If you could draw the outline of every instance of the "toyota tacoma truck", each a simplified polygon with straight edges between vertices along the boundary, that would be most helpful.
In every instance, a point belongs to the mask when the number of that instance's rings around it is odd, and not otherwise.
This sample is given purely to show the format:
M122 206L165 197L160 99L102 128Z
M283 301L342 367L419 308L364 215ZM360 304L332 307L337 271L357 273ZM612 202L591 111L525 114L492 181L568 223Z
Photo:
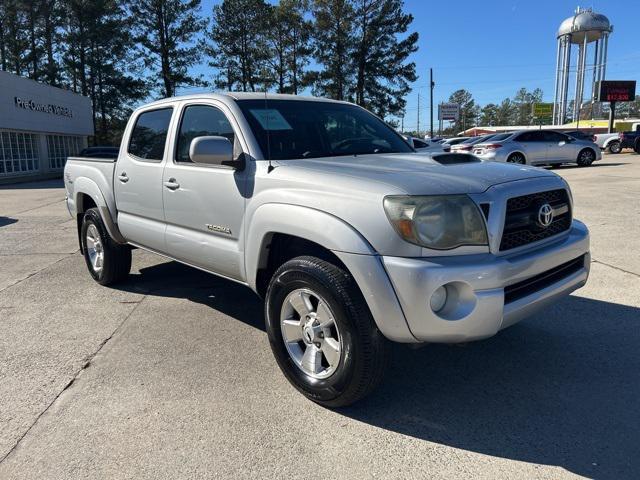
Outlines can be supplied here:
M80 247L92 278L105 286L124 280L131 269L132 248L141 248L245 285L263 298L266 330L275 359L286 378L306 397L329 408L349 405L369 393L380 381L388 355L389 341L412 344L466 342L487 338L585 285L590 268L589 235L586 226L573 218L573 200L568 184L554 173L533 167L482 161L469 154L420 155L393 129L365 109L346 102L273 94L233 93L189 96L161 100L136 109L127 124L117 159L69 157L64 173L68 211L77 221Z

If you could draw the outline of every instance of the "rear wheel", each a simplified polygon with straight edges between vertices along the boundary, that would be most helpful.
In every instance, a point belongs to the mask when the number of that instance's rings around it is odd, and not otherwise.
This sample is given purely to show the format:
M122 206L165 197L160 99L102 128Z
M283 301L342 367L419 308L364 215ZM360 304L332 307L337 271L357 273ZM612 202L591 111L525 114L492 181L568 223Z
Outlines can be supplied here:
M348 272L326 261L313 257L304 256L288 261L275 272L268 287L265 305L266 327L271 347L278 364L285 376L294 387L312 401L328 407L339 407L351 404L370 393L381 381L388 355L388 342L379 331L355 282Z
M622 149L621 147L621 143L618 141L612 141L607 147L608 152L612 154L616 154L620 153Z
M577 160L577 164L582 167L590 166L595 159L595 152L591 149L587 148L580 151Z
M87 210L84 216L81 228L81 240L86 264L91 275L97 282L103 285L109 285L120 281L129 274L131 266L131 248L127 245L121 245L114 242L109 235L97 209L93 208Z
M523 154L519 153L515 152L517 153L513 153L508 157L507 162L511 163L522 164L526 164L526 160Z

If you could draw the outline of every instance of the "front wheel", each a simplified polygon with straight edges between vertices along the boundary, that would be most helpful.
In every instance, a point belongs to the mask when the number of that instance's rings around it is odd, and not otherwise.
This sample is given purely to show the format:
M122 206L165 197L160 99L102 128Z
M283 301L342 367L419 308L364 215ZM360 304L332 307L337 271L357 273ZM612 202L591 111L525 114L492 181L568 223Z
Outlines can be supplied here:
M302 256L286 262L274 274L267 290L265 307L266 327L272 351L282 372L295 388L312 401L331 408L349 405L369 394L381 382L388 355L388 343L377 328L369 310L353 278L343 269L328 262L314 257Z
M86 264L91 275L100 285L110 285L123 279L129 274L131 266L131 248L127 245L120 245L114 242L109 235L97 209L92 208L87 210L83 218L81 229L81 240Z
M579 166L583 167L590 166L593 162L595 159L595 154L593 150L587 148L581 151L578 156L577 163Z
M622 149L621 147L621 143L618 141L612 141L607 147L608 152L612 154L616 154L620 153Z

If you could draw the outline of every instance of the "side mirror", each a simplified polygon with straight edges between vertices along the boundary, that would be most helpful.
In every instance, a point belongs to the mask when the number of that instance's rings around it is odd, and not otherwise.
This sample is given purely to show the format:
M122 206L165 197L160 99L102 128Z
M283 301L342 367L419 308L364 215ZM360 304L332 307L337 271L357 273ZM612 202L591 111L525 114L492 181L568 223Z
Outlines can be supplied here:
M226 165L233 166L233 145L227 138L219 136L202 136L194 138L191 142L189 150L189 157L195 163L210 165Z

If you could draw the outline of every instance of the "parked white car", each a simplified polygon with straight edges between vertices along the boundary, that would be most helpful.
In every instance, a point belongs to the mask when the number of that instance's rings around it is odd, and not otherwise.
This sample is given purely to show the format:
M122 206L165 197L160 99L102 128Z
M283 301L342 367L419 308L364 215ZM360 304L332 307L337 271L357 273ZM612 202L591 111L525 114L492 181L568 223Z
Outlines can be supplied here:
M432 152L447 152L452 148L448 145L444 145L438 142L426 140L414 137L405 137L408 141L418 153Z
M473 149L473 154L484 160L519 164L536 165L558 165L568 163L576 163L580 166L590 166L593 162L601 159L601 152L597 145L591 141L581 140L553 130L527 130L516 132L502 140L476 144Z

